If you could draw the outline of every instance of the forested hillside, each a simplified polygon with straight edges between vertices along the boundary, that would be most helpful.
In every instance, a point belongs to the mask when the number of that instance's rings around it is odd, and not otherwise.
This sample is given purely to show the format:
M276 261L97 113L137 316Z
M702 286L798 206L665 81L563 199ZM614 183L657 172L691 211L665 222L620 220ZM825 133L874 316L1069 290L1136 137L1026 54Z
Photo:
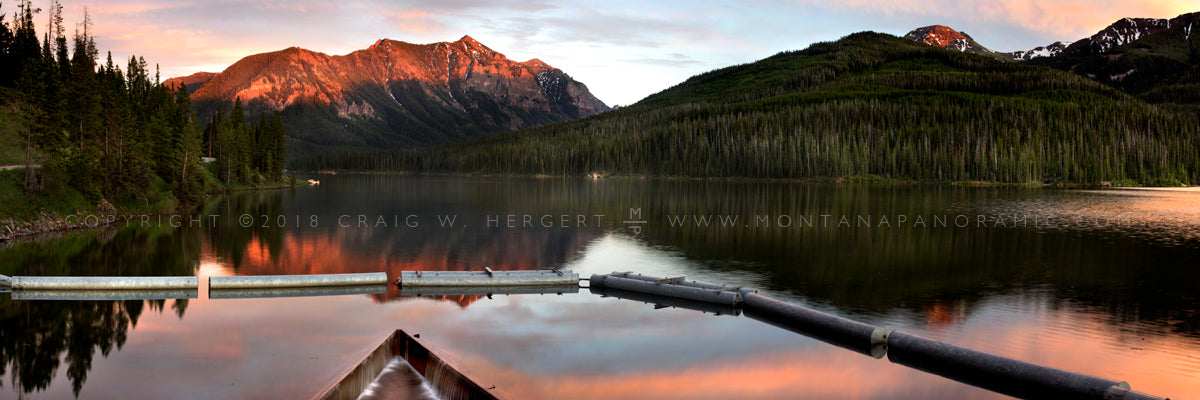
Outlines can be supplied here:
M1097 43L1090 39L1079 40L1059 56L1030 60L1032 64L1044 65L1078 74L1110 85L1154 103L1181 103L1200 104L1200 34L1193 34L1193 27L1200 28L1200 12L1181 15L1171 19L1150 20L1158 23L1153 25L1143 21L1141 26L1155 26L1159 27L1127 43ZM1119 27L1131 23L1131 19L1122 19L1097 35L1118 36L1111 33Z
M89 32L91 21L87 16L68 39L59 2L50 2L46 38L38 40L33 18L40 10L28 1L20 1L11 23L0 17L0 156L11 169L0 171L0 220L27 220L41 218L43 212L57 213L137 211L168 211L209 191L281 179L284 156L282 124L264 116L258 126L247 124L240 106L218 117L204 136L197 130L187 89L173 90L159 83L158 73L143 58L131 57L123 69L109 56L99 64L96 42ZM206 170L200 159L205 156L217 158Z
M1153 105L1111 87L1067 72L927 46L888 35L868 32L851 35L836 42L815 44L805 50L781 53L758 62L716 70L696 76L629 107L578 121L493 136L429 150L330 154L300 159L296 166L313 169L357 169L537 174L610 174L807 179L876 175L890 178L929 181L976 181L1098 184L1105 181L1166 185L1200 183L1200 108L1187 105Z

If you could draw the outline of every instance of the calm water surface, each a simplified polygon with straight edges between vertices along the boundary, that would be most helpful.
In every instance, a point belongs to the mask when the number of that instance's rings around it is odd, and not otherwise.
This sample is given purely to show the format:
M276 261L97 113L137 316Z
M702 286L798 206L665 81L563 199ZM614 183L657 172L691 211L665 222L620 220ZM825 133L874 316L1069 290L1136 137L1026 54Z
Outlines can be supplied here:
M396 328L419 334L479 382L513 398L849 398L1000 398L997 394L827 345L741 316L721 316L597 296L583 290L562 295L402 296L394 287L382 294L261 299L207 299L207 276L368 272L387 271L393 279L405 270L536 269L562 267L582 274L626 271L756 287L774 297L869 323L1033 362L1129 382L1135 390L1176 398L1200 397L1200 193L1171 191L1077 191L929 186L868 186L746 182L418 177L341 174L320 176L321 186L240 194L215 200L190 214L204 222L174 228L169 218L12 244L0 249L0 275L195 275L201 277L199 297L190 300L46 301L0 299L0 398L309 398L336 380Z

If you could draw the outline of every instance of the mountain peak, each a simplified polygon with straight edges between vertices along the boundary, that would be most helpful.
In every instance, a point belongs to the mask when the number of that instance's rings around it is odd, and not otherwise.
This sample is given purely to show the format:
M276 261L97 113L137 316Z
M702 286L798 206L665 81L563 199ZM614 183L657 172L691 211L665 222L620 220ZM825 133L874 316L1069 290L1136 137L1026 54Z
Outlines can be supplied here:
M904 37L933 46L943 48L949 48L957 41L962 40L966 40L967 36L949 27L942 25L933 25L915 29Z
M190 94L193 93L217 75L217 73L209 72L198 72L187 76L170 78L164 81L163 84L172 89L176 89L180 86L185 86Z
M463 37L453 43L458 44L465 45L468 47L474 47L487 49L487 46L482 44L472 37L468 35L464 35Z
M984 47L978 43L966 33L955 30L947 26L941 25L933 25L915 29L906 34L904 38L936 47L963 52L969 52L1004 59L1008 58Z
M1170 28L1170 20L1159 18L1122 18L1089 38L1089 45L1091 50L1096 53L1102 53L1118 46L1130 43L1148 35Z
M1122 18L1112 23L1094 35L1078 40L1067 47L1063 52L1069 55L1084 56L1106 53L1120 46L1132 43L1148 36L1182 26L1185 31L1185 40L1188 39L1191 24L1200 23L1200 12L1193 12L1180 15L1170 19L1160 18Z
M535 73L554 68L538 58L534 58L527 61L520 63L531 69Z
M1030 50L1010 52L1006 54L1016 61L1027 61L1035 58L1050 57L1057 57L1065 51L1068 45L1060 41L1057 41L1053 43L1045 46L1040 46Z
M406 147L436 144L475 135L531 127L589 116L607 110L607 106L593 96L584 85L540 61L517 62L481 44L469 35L456 41L419 44L380 38L368 49L332 56L295 47L279 51L246 56L219 74L176 79L172 84L198 87L192 97L193 103L211 113L220 104L240 98L250 111L281 111L297 105L325 111L317 126L302 126L295 120L284 120L290 132L301 132L310 147L329 144L365 147L377 146ZM343 128L351 121L372 121L370 131L346 132ZM393 126L404 126L405 130L392 130Z
M390 44L393 40L386 38L382 38L378 40L372 45L368 48L376 48Z

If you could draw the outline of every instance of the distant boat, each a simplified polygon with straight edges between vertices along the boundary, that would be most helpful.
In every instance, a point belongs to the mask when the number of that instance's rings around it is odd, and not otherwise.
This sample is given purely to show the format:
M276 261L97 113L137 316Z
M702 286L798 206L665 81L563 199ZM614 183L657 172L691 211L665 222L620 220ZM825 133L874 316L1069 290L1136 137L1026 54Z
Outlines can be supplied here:
M320 181L318 180L312 179L308 179L307 182L311 185L315 186L320 184Z

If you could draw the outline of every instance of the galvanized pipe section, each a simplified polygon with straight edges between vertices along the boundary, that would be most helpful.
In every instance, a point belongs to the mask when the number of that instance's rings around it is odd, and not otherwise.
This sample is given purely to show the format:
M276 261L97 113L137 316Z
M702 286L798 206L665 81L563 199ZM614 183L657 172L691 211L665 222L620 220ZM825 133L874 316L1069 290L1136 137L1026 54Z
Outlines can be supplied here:
M519 294L554 294L579 293L579 284L563 285L527 286L455 286L451 287L433 286L401 287L401 295L408 296L423 296L427 295L440 296L449 295L453 296L462 295L495 295L502 294L506 295Z
M892 331L888 338L888 359L892 362L1018 398L1059 399L1109 399L1110 394L1131 395L1130 399L1134 399L1127 383L1057 369L952 345L900 332ZM1124 391L1112 391L1115 387Z
M885 329L840 317L835 316L755 294L746 294L742 303L742 309L747 317L773 325L843 348L879 359L887 353L888 334Z
M544 285L553 286L574 285L578 286L579 278L578 274L571 271L531 270L529 271L403 271L397 282L402 288L433 286L445 287L460 286L534 286Z
M256 288L209 289L209 299L237 299L260 298L303 297L350 295L381 294L386 292L389 287L385 284L378 284L374 285L352 285L317 287Z
M209 289L289 288L304 287L380 285L387 285L387 274L383 272L377 273L329 274L319 275L238 276L220 277L209 277Z
M152 300L175 299L190 299L197 298L198 291L194 289L148 289L126 290L51 290L33 289L31 290L19 290L12 293L12 300Z
M198 280L196 276L178 277L45 277L31 277L19 276L11 278L11 287L13 291L28 290L141 290L164 289L198 289Z
M0 289L7 289L11 287L11 278L7 276L3 275L0 275Z
M728 305L673 298L644 293L634 292L604 287L593 286L588 289L591 293L607 297L637 301L653 305L657 308L669 307L686 309L719 315L728 315L737 316L741 313L738 308Z
M660 283L651 280L626 278L618 276L593 274L590 279L590 287L609 288L637 292L701 302L719 304L731 307L736 307L743 301L743 295L736 291L729 291L709 289L690 286L684 286L666 282Z
M728 285L682 280L682 277L677 279L671 284L713 290L734 291L743 295L751 293L759 292L755 289L739 286ZM658 282L668 278L661 278L626 272L621 273L614 273L608 275L624 278L643 280L653 282Z

